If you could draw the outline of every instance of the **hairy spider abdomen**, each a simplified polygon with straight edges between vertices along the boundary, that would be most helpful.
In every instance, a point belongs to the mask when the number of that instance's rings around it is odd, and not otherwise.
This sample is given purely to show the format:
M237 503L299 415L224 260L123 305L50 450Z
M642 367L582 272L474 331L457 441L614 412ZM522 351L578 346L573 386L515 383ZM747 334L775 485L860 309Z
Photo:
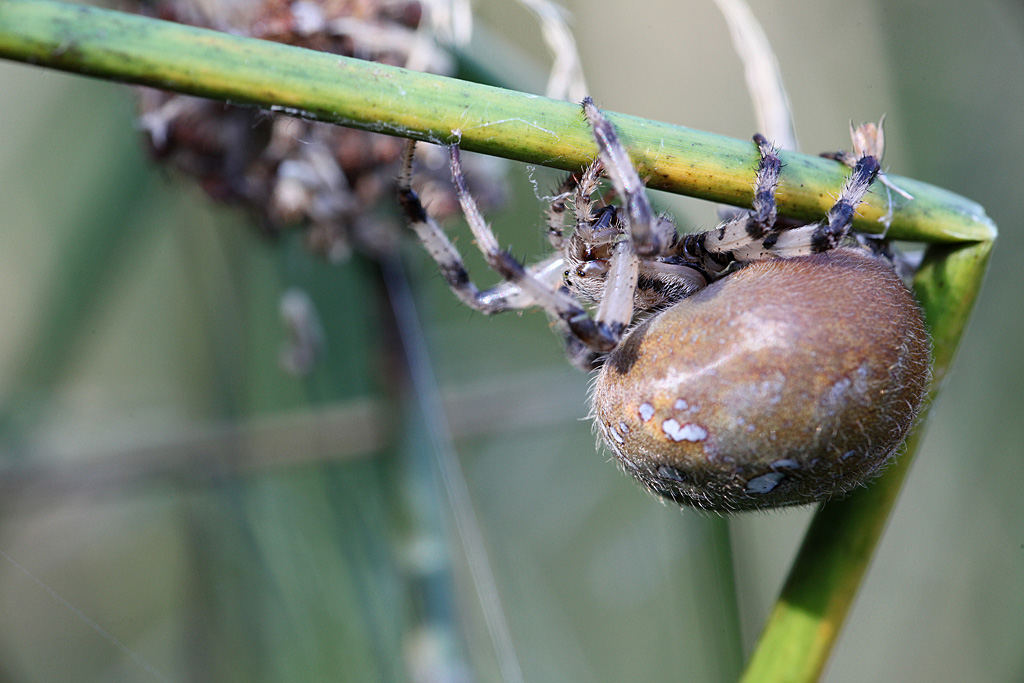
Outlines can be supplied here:
M917 304L887 262L861 251L846 248L804 257L756 261L639 324L608 357L595 383L593 400L598 429L625 469L651 490L670 499L704 509L727 511L805 504L844 494L880 471L899 448L924 402L930 378L930 346Z

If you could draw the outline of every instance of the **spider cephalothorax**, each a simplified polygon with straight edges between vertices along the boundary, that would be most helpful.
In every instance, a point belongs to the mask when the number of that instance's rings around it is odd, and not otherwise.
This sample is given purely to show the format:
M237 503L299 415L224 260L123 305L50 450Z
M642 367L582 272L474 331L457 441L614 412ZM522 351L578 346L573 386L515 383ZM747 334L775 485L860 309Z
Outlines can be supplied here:
M669 499L706 509L729 511L810 503L846 493L879 471L898 449L922 406L929 381L929 344L917 305L888 260L861 246L844 246L856 208L879 175L882 140L880 128L869 124L853 130L854 153L835 156L852 168L832 208L821 222L795 226L777 224L775 198L782 166L776 150L762 135L753 136L760 154L751 209L737 213L710 231L680 236L668 217L654 215L639 177L609 122L588 97L582 105L601 154L587 169L567 177L548 211L547 232L555 254L527 267L501 248L465 187L457 145L450 148L455 189L474 236L489 265L507 281L483 292L472 283L453 244L425 211L410 184L413 146L409 146L399 194L411 225L457 296L467 305L486 314L537 306L548 314L565 337L570 361L582 368L598 368L591 399L596 428L621 465L649 489ZM602 177L609 179L621 205L594 202ZM570 203L575 217L571 234L564 234L564 218Z

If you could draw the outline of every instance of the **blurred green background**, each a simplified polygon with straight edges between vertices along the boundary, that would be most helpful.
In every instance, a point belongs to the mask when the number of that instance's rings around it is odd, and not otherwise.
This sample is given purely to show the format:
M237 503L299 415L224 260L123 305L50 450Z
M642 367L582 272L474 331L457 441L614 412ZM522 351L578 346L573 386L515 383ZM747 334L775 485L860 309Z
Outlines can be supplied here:
M374 265L358 259L334 268L306 255L297 239L265 243L231 210L210 208L198 188L149 166L138 143L129 88L0 62L0 559L0 681L429 680L429 671L500 681L499 665L441 485L428 466L434 436L396 367L385 293ZM1001 229L985 288L899 504L826 675L827 681L1024 681L1024 419L1024 280L1020 198L1024 175L1024 6L1016 2L753 2L782 66L803 151L833 150L847 144L847 122L887 118L887 167L978 200ZM570 370L542 314L485 318L460 307L414 244L404 251L429 350L523 675L528 681L733 680L774 598L811 512L804 510L721 519L665 507L646 495L596 451L585 415L587 378ZM594 99L607 108L747 139L755 125L739 62L712 2L567 2ZM297 379L281 371L277 358L287 337L278 312L281 293L294 286L308 292L324 321L328 354L311 377ZM543 254L540 193L553 188L556 175L509 164L514 201L493 219L500 238L525 257ZM546 54L534 20L512 0L477 0L477 21L529 55ZM659 195L686 226L706 227L714 221L713 206ZM545 67L505 60L513 83Z

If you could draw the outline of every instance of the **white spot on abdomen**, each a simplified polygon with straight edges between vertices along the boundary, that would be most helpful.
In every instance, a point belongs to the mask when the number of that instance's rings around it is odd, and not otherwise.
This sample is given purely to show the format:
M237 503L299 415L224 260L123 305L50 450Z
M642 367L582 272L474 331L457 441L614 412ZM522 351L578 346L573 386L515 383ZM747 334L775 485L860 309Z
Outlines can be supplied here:
M662 423L662 428L666 435L677 442L685 440L692 442L702 441L707 438L707 431L699 425L690 423L684 424L680 424L677 420L669 418Z
M654 408L651 404L647 403L641 403L638 409L638 413L643 421L649 421L653 417L654 413Z
M797 470L801 467L799 462L793 459L786 458L777 460L771 463L770 467L775 470L784 469Z
M612 437L616 442L620 444L624 444L624 439L618 430L614 427L609 427L608 430Z
M767 493L774 489L777 485L786 475L780 472L772 472L754 478L748 481L746 491L753 493Z

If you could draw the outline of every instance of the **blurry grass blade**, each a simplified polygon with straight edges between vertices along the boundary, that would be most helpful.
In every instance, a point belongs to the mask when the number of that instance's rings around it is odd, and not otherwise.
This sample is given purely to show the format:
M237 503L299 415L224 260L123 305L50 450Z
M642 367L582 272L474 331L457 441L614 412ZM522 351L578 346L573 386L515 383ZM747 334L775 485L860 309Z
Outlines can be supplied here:
M374 458L339 460L330 438L320 442L315 432L293 438L271 426L269 431L217 443L226 447L199 458L208 483L189 498L194 513L190 530L195 608L202 611L198 647L210 670L196 675L200 680L402 680L402 638L406 621L406 588L392 543L391 466L386 450ZM272 248L256 245L250 232L237 229L211 230L201 222L181 228L184 261L206 353L189 355L189 365L177 368L197 382L205 414L238 433L264 419L289 421L295 428L316 423L316 415L301 412L338 402L365 400L371 389L379 336L374 270L357 259L340 268L305 257L299 234L285 235ZM283 332L275 301L288 286L302 287L321 316L327 338L323 359L299 382L277 364ZM240 473L236 465L257 453L273 459L297 458L287 465ZM356 428L354 439L375 446L372 421Z
M467 484L459 462L443 406L410 288L401 262L396 258L382 260L382 268L396 319L400 322L399 330L412 381L429 434L442 482L449 500L459 536L502 677L504 683L520 683L524 680L480 527Z
M799 149L792 117L792 111L777 59L766 35L749 6L742 0L714 0L729 26L734 48L744 66L744 73L748 92L751 96L757 121L757 130L763 134L779 148L795 151Z
M568 25L565 9L550 0L518 0L535 14L541 26L542 34L554 58L545 92L548 97L578 102L589 94L576 41Z
M0 399L0 439L17 438L17 434L9 431L34 422L35 414L77 357L78 346L84 340L81 332L109 291L109 287L119 274L119 265L126 263L126 249L143 237L140 228L152 223L136 220L138 211L150 205L152 198L153 176L147 172L133 136L126 136L109 148L109 155L104 164L97 166L88 203L77 210L74 229L56 232L70 235L68 242L58 251L56 274L48 285L33 329L16 352L15 373L8 390Z

